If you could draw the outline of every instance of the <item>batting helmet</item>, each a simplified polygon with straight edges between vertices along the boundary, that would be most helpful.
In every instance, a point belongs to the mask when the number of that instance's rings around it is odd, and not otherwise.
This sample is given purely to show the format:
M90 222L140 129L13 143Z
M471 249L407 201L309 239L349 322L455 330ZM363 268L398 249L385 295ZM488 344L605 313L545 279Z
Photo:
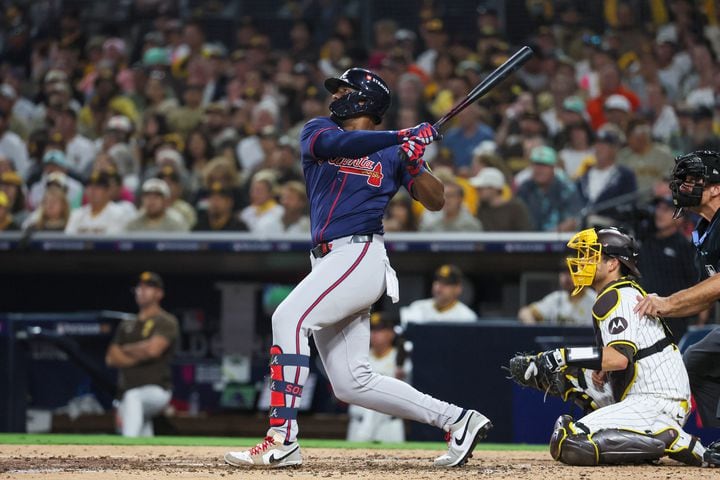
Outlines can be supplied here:
M375 124L379 124L391 103L390 90L386 83L376 74L368 70L360 68L350 68L337 78L327 78L324 83L326 89L331 93L336 93L341 86L353 89L354 91L332 102L329 107L333 116L341 120L352 118L365 115L371 116Z
M672 172L672 177L670 184L677 216L683 207L692 207L701 205L703 191L706 185L720 183L720 153L712 151L696 151L680 156L675 159L675 166Z

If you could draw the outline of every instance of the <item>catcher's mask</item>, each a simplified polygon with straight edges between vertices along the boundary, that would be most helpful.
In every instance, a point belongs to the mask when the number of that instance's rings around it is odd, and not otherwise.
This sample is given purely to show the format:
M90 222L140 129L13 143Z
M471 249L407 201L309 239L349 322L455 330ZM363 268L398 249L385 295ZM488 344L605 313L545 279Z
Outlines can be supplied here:
M678 218L681 214L683 208L700 206L704 188L710 184L720 183L720 154L713 151L697 151L677 157L672 173L672 177L669 185L673 196L673 202L676 208L674 217Z
M592 228L576 233L567 244L569 248L577 251L576 257L567 257L567 263L574 286L573 295L580 293L584 287L592 285L598 265L602 259L602 255L618 259L634 276L641 276L636 264L638 254L638 250L633 238L614 227L597 230Z

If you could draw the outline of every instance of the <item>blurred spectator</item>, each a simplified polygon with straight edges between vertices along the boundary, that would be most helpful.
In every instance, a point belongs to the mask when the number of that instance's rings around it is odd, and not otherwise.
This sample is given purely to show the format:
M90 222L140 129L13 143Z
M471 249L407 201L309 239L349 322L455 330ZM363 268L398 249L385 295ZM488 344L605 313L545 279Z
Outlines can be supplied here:
M123 209L125 218L133 218L137 215L137 210L134 203L134 195L127 188L122 185L122 178L113 164L109 165L97 165L96 171L106 172L109 177L109 188L111 201Z
M652 137L656 140L665 143L667 143L673 135L679 132L680 126L675 110L672 105L668 103L665 87L660 83L649 83L646 88L648 103L649 116L652 122Z
M620 208L632 203L636 199L628 197L638 189L634 172L623 165L617 165L617 158L618 152L623 142L622 132L611 126L606 126L598 131L595 144L595 156L596 162L577 182L578 191L588 214L599 215L610 218L609 224L614 224L619 216Z
M210 186L207 201L207 209L199 211L198 220L193 230L196 231L248 231L247 226L240 220L236 216L234 210L234 195L232 190L226 187L220 182L215 182Z
M68 222L70 214L70 207L63 187L49 187L45 192L40 205L27 219L23 225L23 230L30 229L37 231L64 231Z
M608 96L604 103L604 110L606 121L603 125L610 124L614 125L619 128L622 132L627 132L629 123L632 115L632 107L630 101L625 96L618 94L614 94L609 96Z
M203 133L200 129L195 129L188 134L186 140L184 158L185 156L185 165L190 174L190 187L192 191L196 191L202 185L202 171L213 156L213 148L207 135Z
M143 272L134 291L135 298L139 311L136 318L124 321L118 326L107 351L105 361L108 366L119 369L118 384L120 403L117 411L118 421L122 435L128 437L153 436L153 417L161 413L168 404L171 398L172 379L170 365L174 357L179 331L178 321L174 316L163 310L160 304L164 297L164 282L158 274L151 272Z
M627 146L620 150L617 156L617 163L626 167L633 171L636 177L638 189L642 192L651 190L656 183L663 181L663 178L671 172L674 166L674 159L668 147L652 141L650 123L646 120L641 118L632 121L628 128Z
M124 208L112 202L110 187L111 177L106 172L96 171L90 176L85 190L88 204L72 210L65 230L66 234L118 234L122 232L130 218Z
M641 103L635 93L621 85L621 75L618 67L614 64L605 64L599 71L599 79L600 95L590 100L587 104L587 111L590 117L592 127L596 130L608 121L606 117L606 100L613 95L620 95L628 100L631 107L630 111L636 111ZM615 103L611 102L611 107L619 106L619 102Z
M591 326L594 322L592 314L592 309L597 294L590 288L585 288L576 296L571 295L574 286L568 270L564 265L558 276L560 289L552 292L539 300L521 308L518 313L519 321L527 325L537 324Z
M261 218L268 218L264 221L277 222L283 214L283 207L278 204L274 197L277 186L275 174L270 170L262 170L253 175L250 185L250 204L240 212L239 217L248 227L251 231L255 232Z
M84 136L79 134L77 130L77 113L70 108L65 108L57 115L54 127L54 131L60 134L66 143L66 156L71 168L72 173L85 176L89 171L97 153L97 148L91 140Z
M653 223L652 234L645 238L641 244L638 259L638 267L641 273L640 284L646 291L655 293L664 297L694 285L698 278L698 274L695 262L695 251L691 242L680 232L683 219L673 219L675 208L671 195L666 197L656 197L653 201ZM676 339L681 338L690 323L694 322L697 318L668 318L664 320L670 325ZM707 320L707 312L702 312L700 324Z
M131 142L131 137L134 130L133 124L128 117L121 115L113 115L107 121L101 138L96 142L100 152L106 152L113 160L115 165L123 178L123 184L134 191L138 187L140 175L140 164L132 147Z
M22 117L18 116L14 107L18 97L17 93L14 87L8 83L2 83L0 86L0 111L9 112L8 129L13 132L19 135L23 140L26 139L29 133L29 125Z
M20 136L9 129L10 113L0 109L0 153L11 160L14 168L22 178L27 178L29 174L29 170L31 166L28 151L26 145Z
M138 124L139 116L134 104L131 100L121 94L115 81L115 75L113 71L105 68L99 70L95 79L93 95L85 106L79 112L78 121L80 133L90 138L97 138L100 134L99 126L104 126L107 120L113 115L121 115L126 117L134 124Z
M432 298L417 300L406 307L401 307L400 312L401 323L404 325L408 323L423 323L435 321L472 322L478 320L476 313L459 300L463 289L462 283L463 279L462 271L457 266L449 264L440 267L436 270L432 287Z
M396 340L395 323L387 314L380 312L373 312L370 318L370 350L368 360L373 372L406 381L410 373L410 362L404 360L402 352L395 345ZM378 442L405 442L404 420L351 404L348 408L348 415L349 419L347 435L347 441Z
M420 28L420 34L427 49L417 57L417 65L430 76L435 73L436 60L440 52L444 51L447 43L448 37L444 29L443 21L438 18L434 18L425 22Z
M478 191L479 203L477 215L485 231L527 231L532 230L532 226L527 208L523 202L514 197L506 197L504 192L507 187L503 173L494 167L485 167L474 177L469 182Z
M688 53L679 49L677 30L673 25L667 25L659 29L656 36L654 52L658 67L658 78L668 93L668 97L672 100L679 100L679 92L681 83L683 79L692 70L692 63Z
M462 187L456 181L445 181L445 202L442 210L435 212L426 211L423 215L420 225L419 230L427 232L459 232L482 231L482 226L481 222L471 214L463 203L464 192Z
M492 129L481 121L479 108L476 104L472 104L457 116L457 126L450 128L444 136L443 141L443 148L447 149L451 152L454 165L460 175L469 175L469 168L471 164L473 155L473 149L484 140L493 140L493 133Z
M267 164L276 174L277 182L283 184L292 181L300 182L304 184L304 176L300 166L299 157L299 143L294 139L286 135L278 139L276 147L271 150L269 154Z
M177 217L169 214L168 210L171 196L170 189L165 181L155 178L144 181L142 186L141 209L140 213L126 225L126 231L180 232L188 231L189 227L185 224Z
M145 115L160 115L164 116L173 109L178 107L178 102L173 92L168 83L167 73L157 70L153 70L149 75L143 91L144 94L143 99Z
M9 210L17 223L22 224L27 217L28 213L26 207L25 195L23 191L23 181L15 171L9 170L0 173L0 191L7 195L9 206Z
M266 159L266 151L262 144L262 138L277 138L277 131L276 126L278 114L277 108L273 103L267 102L261 102L252 110L251 126L251 134L242 139L237 145L236 153L242 172L251 172Z
M689 49L693 67L688 76L685 77L682 86L682 92L688 105L695 107L705 106L711 108L715 107L715 78L718 68L715 56L709 43L703 41L693 44Z
M19 230L19 225L16 223L10 210L11 205L7 196L4 192L0 191L0 232L7 231L14 231Z
M182 105L174 108L168 109L167 116L167 120L170 130L185 136L191 131L199 126L203 118L204 110L202 106L202 97L204 85L196 81L188 81L185 85L182 97Z
M197 221L197 216L193 207L183 199L184 188L184 184L182 175L176 164L172 163L166 163L160 167L157 177L166 182L170 190L170 195L169 208L177 212L189 229L193 228Z
M720 138L714 129L714 115L711 108L704 106L700 106L695 108L692 114L692 121L690 134L689 138L685 138L685 142L690 141L683 153L696 150L712 150L716 151L720 150Z
M385 232L414 232L418 230L418 221L415 213L412 207L412 200L409 195L399 191L390 201L383 220L383 227Z
M519 185L516 195L525 203L535 230L546 231L570 231L575 229L577 224L575 217L581 208L581 200L578 196L574 186L556 173L557 155L554 149L546 146L539 146L532 149L530 157L532 171L531 178Z
M308 215L307 194L303 183L296 181L289 181L280 187L280 204L282 208L282 215L278 217L273 215L267 215L259 218L253 231L262 235L281 235L286 233L291 234L310 234L310 219Z
M43 172L42 176L30 189L28 201L30 208L37 208L40 204L48 182L48 177L54 173L60 173L65 177L63 181L67 190L67 195L71 208L77 208L82 204L83 190L82 184L67 174L71 167L64 153L60 150L53 150L46 151L43 157Z
M200 210L205 208L204 197L214 183L219 182L224 188L232 191L234 195L234 207L236 210L244 207L247 203L245 200L244 192L239 188L240 178L236 168L236 163L232 160L225 157L215 157L207 164L202 173L203 183L203 187L196 194L195 207Z
M565 172L571 179L575 179L582 175L586 171L593 159L593 151L592 147L594 139L594 135L590 126L586 122L583 121L566 125L560 136L562 145L558 155L560 161Z

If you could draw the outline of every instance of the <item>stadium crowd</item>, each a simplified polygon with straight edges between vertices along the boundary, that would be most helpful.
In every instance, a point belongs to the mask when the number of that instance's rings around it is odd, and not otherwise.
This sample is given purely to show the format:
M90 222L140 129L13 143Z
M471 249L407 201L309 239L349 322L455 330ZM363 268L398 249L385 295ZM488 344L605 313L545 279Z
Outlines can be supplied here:
M272 36L247 15L237 19L232 36L218 41L200 17L179 15L174 1L137 1L120 3L141 21L109 34L90 31L80 11L68 7L54 12L53 2L6 2L0 41L0 229L108 234L135 231L244 231L265 235L310 231L297 133L310 118L327 114L329 97L321 82L355 65L374 69L391 87L394 100L381 128L398 129L439 118L487 74L515 52L504 31L505 12L482 2L476 13L476 30L470 37L457 35L445 24L439 2L420 2L416 29L404 28L388 17L374 21L372 43L364 46L358 20L342 8L329 9L333 18L309 16L315 2L285 2L279 14L291 19L286 36L290 48L276 48ZM573 231L585 225L636 222L638 207L669 195L666 179L675 155L697 149L720 149L720 12L713 1L604 0L601 10L603 28L598 31L595 2L566 1L524 2L536 16L524 42L532 46L536 55L514 76L459 116L425 155L437 176L445 183L446 203L441 212L425 212L402 191L392 200L385 222L386 231ZM545 4L539 14L533 4Z

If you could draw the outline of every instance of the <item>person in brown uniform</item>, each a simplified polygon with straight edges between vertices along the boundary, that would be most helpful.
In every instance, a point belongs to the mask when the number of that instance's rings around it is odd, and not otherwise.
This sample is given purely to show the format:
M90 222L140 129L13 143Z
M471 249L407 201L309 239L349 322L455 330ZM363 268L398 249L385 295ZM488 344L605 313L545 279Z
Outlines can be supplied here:
M170 363L174 355L179 330L177 319L159 306L164 296L164 285L160 276L152 272L143 272L140 276L138 285L133 289L139 309L136 319L125 320L119 325L107 351L106 365L120 369L118 382L120 399L118 410L118 419L122 435L130 437L153 436L152 418L164 410L171 398L171 376Z

